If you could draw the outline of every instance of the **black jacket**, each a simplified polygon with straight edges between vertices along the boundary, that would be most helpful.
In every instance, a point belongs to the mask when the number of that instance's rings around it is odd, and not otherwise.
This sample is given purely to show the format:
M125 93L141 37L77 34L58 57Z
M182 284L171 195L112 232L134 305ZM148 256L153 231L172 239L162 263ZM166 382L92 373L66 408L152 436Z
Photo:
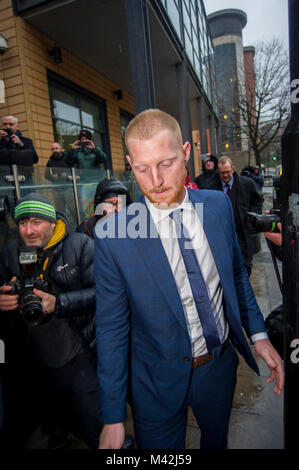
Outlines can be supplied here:
M69 225L67 219L61 214L57 213L58 217L58 221L55 232L50 242L51 246L44 251L44 258L42 264L48 258L46 269L43 271L44 279L50 283L50 293L56 295L57 301L57 306L54 313L57 317L67 318L72 327L81 333L86 341L90 343L93 339L93 320L95 309L95 289L93 275L93 260L94 254L93 243L88 236L79 233L69 232ZM19 278L21 274L21 270L18 258L20 244L20 240L14 240L3 247L0 256L0 272L1 284L9 282L13 276Z
M257 235L249 236L245 223L246 212L251 211L261 214L262 212L263 197L260 192L255 182L250 178L245 176L241 176L234 172L234 182L232 187L231 200L233 207L238 238L241 249L244 257L251 256L260 250L260 243ZM223 191L222 184L218 172L216 172L207 189L213 189Z
M7 165L16 164L22 166L33 166L33 164L37 163L39 159L31 139L22 136L21 131L17 130L16 134L20 139L24 146L21 146L14 144L8 140L4 139L0 139L0 165Z
M62 152L58 155L56 154L52 154L47 163L45 173L45 177L50 181L56 181L56 180L53 176L53 175L57 175L58 176L58 180L65 179L67 178L62 178L62 173L67 173L66 168L70 168L70 167L65 161L65 154L66 153Z
M214 169L211 171L207 171L203 161L202 168L202 174L201 174L194 179L196 180L194 180L197 185L198 189L207 189L215 174L217 169L218 164L218 160L215 156L211 155L209 157L214 163Z

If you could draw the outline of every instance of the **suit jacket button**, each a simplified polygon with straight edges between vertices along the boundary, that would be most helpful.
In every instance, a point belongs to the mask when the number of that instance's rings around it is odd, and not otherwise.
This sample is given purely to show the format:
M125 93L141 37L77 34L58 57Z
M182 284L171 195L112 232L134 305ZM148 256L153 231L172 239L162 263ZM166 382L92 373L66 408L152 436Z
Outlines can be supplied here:
M190 362L190 357L184 357L184 362L187 362L185 363Z

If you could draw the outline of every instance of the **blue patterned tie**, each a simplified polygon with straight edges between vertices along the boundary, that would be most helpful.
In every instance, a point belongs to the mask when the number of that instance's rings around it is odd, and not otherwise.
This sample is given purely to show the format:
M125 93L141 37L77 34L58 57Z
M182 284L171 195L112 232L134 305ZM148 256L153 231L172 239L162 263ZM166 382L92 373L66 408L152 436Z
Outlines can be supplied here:
M208 351L210 354L213 349L221 344L215 320L214 314L209 297L204 279L194 251L191 247L191 240L185 225L184 226L181 219L182 209L177 209L170 214L170 217L174 220L179 244L181 252L185 265L193 296L201 324Z

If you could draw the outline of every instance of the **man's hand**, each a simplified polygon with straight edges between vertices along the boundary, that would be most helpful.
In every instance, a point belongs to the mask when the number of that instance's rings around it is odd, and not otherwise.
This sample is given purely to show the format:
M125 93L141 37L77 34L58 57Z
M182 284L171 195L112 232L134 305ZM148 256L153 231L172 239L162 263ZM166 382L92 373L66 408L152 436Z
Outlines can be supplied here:
M123 444L125 435L125 431L123 423L116 423L114 424L108 424L104 425L101 434L100 433L99 449L120 449Z
M2 138L7 136L8 135L7 132L1 129L0 130L0 139L2 139Z
M95 147L95 146L94 142L90 140L86 140L86 142L89 144L85 146L87 147L85 148L94 149Z
M271 373L270 377L266 378L266 382L269 383L275 380L274 391L280 397L284 384L284 372L281 359L278 353L272 345L268 339L263 339L255 342L254 345L256 353L264 360L270 369Z
M10 292L12 287L7 285L4 285L0 287L0 311L10 311L14 310L18 308L18 299L20 297L16 294L12 295L8 293ZM11 278L10 282L13 282L17 280L16 276Z
M34 294L41 299L41 303L43 310L43 314L50 314L54 312L56 303L56 297L51 294L45 292L34 288L33 291Z
M11 141L15 144L21 146L23 146L23 144L19 137L16 134L12 134L11 137Z
M74 142L71 148L74 150L79 149L81 147L80 144L80 142L82 141L78 140Z

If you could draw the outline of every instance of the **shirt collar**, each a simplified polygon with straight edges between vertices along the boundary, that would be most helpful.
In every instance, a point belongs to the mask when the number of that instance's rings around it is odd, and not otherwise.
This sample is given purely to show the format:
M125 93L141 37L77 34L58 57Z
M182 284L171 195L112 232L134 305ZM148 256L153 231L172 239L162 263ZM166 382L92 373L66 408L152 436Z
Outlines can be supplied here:
M183 201L180 205L176 207L172 207L171 209L159 209L155 204L151 203L147 197L145 197L145 201L149 211L152 217L155 224L156 224L167 218L174 210L179 209L189 210L193 210L193 205L191 201L190 200L188 192L185 187L185 197Z
M228 183L230 187L230 190L232 186L234 181L234 177L232 174L232 177ZM227 183L226 183L221 180L222 185L223 189L225 188Z

